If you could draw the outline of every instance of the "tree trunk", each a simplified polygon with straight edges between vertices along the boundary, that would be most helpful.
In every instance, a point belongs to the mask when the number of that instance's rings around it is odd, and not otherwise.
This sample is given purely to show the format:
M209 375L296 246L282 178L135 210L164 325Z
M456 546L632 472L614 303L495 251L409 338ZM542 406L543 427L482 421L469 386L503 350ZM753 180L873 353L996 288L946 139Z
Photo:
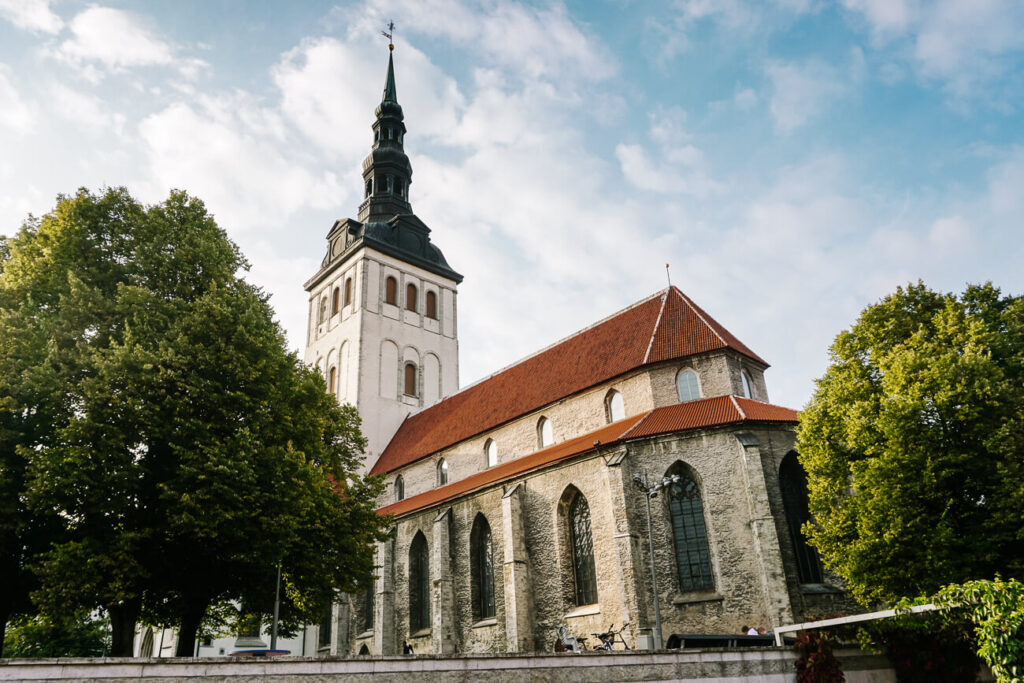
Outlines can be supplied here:
M111 645L111 657L133 657L133 645L136 623L141 609L141 599L136 598L119 604L107 607L110 617L112 634Z
M195 643L201 621L206 611L206 605L199 607L190 607L185 609L182 615L178 631L178 637L175 656L180 657L191 657L195 655Z

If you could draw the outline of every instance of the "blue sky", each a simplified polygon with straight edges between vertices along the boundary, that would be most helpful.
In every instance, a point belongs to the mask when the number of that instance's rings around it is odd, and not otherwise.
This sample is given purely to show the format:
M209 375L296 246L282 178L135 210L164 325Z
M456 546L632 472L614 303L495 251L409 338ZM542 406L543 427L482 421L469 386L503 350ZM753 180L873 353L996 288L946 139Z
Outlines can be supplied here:
M395 20L398 95L407 116L406 146L415 169L410 200L455 269L466 275L460 291L461 382L471 382L664 287L667 261L675 284L774 366L767 377L772 402L803 407L827 362L827 346L865 306L918 277L938 290L961 290L966 283L992 280L1010 294L1024 292L1024 115L1024 7L1019 0L842 0L727 0L530 2L449 0L285 3L201 0L157 3L0 0L0 234L12 234L27 214L45 214L59 193L122 184L147 203L161 201L172 187L200 196L253 263L248 279L266 288L294 348L305 343L306 296L301 285L318 267L332 221L357 213L360 163L371 145L370 122L383 85L387 51L380 29Z

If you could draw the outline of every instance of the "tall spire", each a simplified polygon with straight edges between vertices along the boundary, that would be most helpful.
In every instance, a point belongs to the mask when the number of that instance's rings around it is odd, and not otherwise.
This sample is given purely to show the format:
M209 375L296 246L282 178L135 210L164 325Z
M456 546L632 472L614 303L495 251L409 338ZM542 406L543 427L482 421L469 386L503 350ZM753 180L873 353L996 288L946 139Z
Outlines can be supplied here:
M376 108L373 126L374 138L371 154L363 161L364 201L359 210L360 222L389 221L393 216L412 213L408 192L412 174L411 164L404 150L404 137L406 130L402 108L398 103L393 55L394 46L389 32L383 32L389 39L389 55L385 85L381 102ZM393 24L389 24L389 30L393 30Z

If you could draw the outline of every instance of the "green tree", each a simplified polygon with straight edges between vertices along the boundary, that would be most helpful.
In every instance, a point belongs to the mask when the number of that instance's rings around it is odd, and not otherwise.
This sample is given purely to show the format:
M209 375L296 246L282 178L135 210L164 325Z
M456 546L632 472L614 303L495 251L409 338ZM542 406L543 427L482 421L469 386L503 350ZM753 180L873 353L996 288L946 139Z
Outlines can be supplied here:
M15 658L94 657L105 656L109 650L110 640L109 623L104 620L87 617L54 621L42 616L29 617L22 616L12 622L10 629L7 633L5 645L5 656Z
M968 287L962 295L935 293L920 283L903 288L866 309L852 328L839 334L831 348L831 363L800 419L798 436L801 461L808 473L811 511L816 520L805 529L827 565L844 578L855 597L864 604L930 594L947 583L1019 573L1024 563L1024 447L1024 299L1004 296L990 284Z
M235 276L248 265L198 200L176 191L162 204L144 208L120 188L95 196L82 189L74 198L61 198L55 210L11 239L0 279L0 338L13 349L2 357L33 391L19 390L14 411L45 413L46 434L23 435L14 450L26 467L28 507L37 514L60 517L65 533L33 561L41 585L32 595L43 612L57 618L65 609L80 613L100 606L111 618L113 655L129 655L137 618L178 625L182 655L191 654L192 640L209 608L233 600L259 602L267 591L268 576L281 561L295 619L315 616L338 590L350 589L371 564L371 542L383 537L383 522L373 510L381 482L354 476L363 443L355 413L339 407L326 392L323 381L288 352L264 294Z

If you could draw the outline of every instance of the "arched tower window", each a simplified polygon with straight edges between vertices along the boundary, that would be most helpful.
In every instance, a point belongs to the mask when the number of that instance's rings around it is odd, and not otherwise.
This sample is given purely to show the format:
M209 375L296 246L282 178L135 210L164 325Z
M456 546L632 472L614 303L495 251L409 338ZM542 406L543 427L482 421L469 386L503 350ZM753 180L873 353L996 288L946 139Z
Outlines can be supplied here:
M437 319L437 296L434 291L428 290L425 296L426 317L433 319Z
M438 463L436 470L437 472L437 485L438 487L446 485L449 479L449 466L445 459L441 459Z
M416 364L409 362L404 365L404 394L408 396L417 396L417 379Z
M680 371L677 376L676 382L678 395L681 402L685 402L700 399L701 395L698 376L694 370L686 368Z
M621 393L613 389L607 393L605 400L606 415L608 422L615 422L624 419L625 416L624 401Z
M407 285L406 300L406 309L412 311L417 311L417 287L411 283Z
M332 366L329 371L328 388L329 393L336 394L337 388L337 368Z
M394 486L396 502L404 500L405 496L404 479L401 474L396 477Z
M494 581L491 528L483 514L478 514L474 522L471 533L470 546L471 581L473 620L478 621L495 616Z
M492 439L487 439L484 447L485 461L485 466L488 468L495 466L498 462L498 451L496 442Z
M811 520L806 473L800 464L796 453L791 451L784 457L780 467L779 478L785 513L796 561L800 583L820 583L822 579L820 560L815 549L809 545L802 531L803 524Z
M334 315L338 313L339 307L339 288L335 287L332 294L331 301L331 314Z
M576 606L583 606L597 603L597 592L590 510L586 498L577 491L569 504L568 517L570 545L571 552Z
M741 372L742 393L745 398L753 398L752 381L748 372L744 368Z
M669 486L668 504L670 514L680 588L682 592L714 589L714 581L700 489L692 473L683 467L675 467L672 473L680 475L680 481Z
M353 296L353 282L351 277L347 277L345 281L344 290L344 305L348 306L352 304Z
M409 598L410 634L430 627L429 559L426 539L421 532L417 532L410 546L409 557Z
M553 431L551 421L545 417L541 417L537 423L538 447L543 448L553 444Z
M393 305L397 305L397 282L396 278L392 276L387 276L385 283L385 303Z

